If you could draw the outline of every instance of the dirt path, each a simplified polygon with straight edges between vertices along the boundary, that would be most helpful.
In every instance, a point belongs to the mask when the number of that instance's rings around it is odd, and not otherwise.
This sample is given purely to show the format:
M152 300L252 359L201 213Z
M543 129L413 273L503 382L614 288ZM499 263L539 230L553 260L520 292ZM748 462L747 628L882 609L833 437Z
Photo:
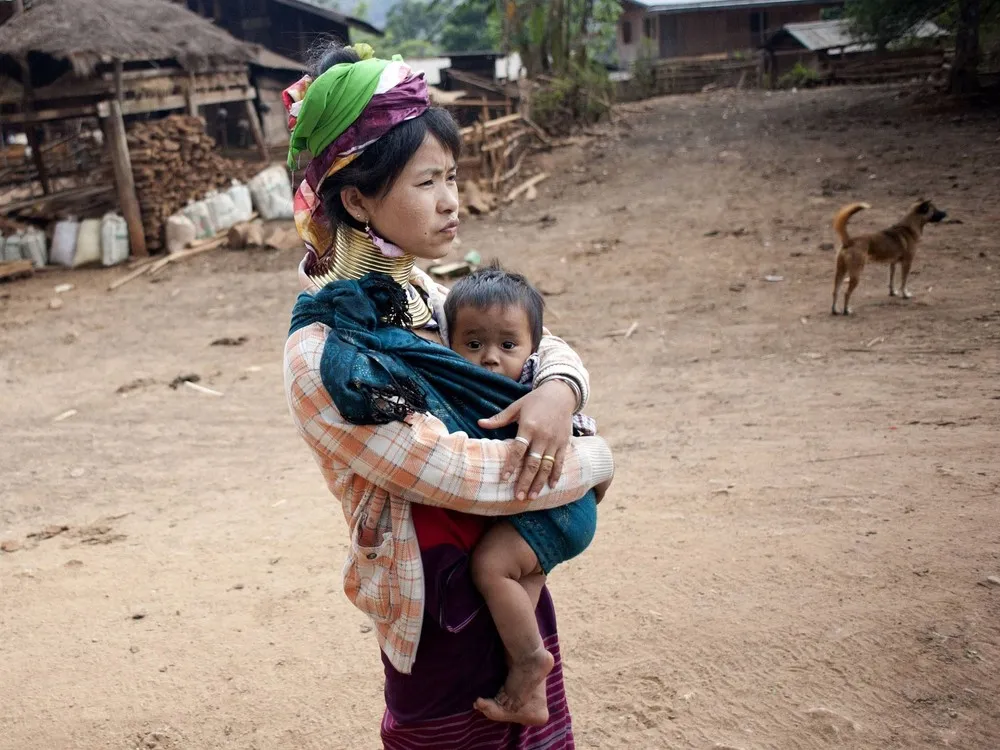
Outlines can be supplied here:
M722 93L630 105L622 136L546 157L568 171L542 185L540 199L505 215L463 225L463 245L527 273L551 294L549 324L575 344L591 368L595 394L589 410L617 451L621 471L593 548L551 580L562 624L569 692L580 748L958 748L982 750L1000 745L1000 589L985 580L1000 575L1000 245L1000 147L997 115L933 112L887 89L762 95ZM0 539L24 543L24 550L0 554L0 748L278 748L376 748L380 697L377 648L364 620L338 591L344 524L290 423L282 396L280 351L295 290L292 255L219 253L106 294L106 272L55 273L0 288L0 477ZM856 297L854 320L829 317L831 215L842 202L867 199L875 208L855 218L855 230L889 224L919 195L931 197L958 222L929 228L919 254L909 302L887 298L885 270L871 267ZM166 385L191 372L223 398ZM47 309L55 283L75 283L59 310ZM50 526L69 528L48 539L25 538ZM242 337L241 346L211 346L220 337Z

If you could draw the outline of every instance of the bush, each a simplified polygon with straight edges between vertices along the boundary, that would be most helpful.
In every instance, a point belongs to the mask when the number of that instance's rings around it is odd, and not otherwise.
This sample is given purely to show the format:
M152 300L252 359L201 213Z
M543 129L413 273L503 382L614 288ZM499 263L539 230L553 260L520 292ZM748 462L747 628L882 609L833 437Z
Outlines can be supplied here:
M641 99L656 96L656 51L651 41L644 38L640 46L639 54L632 67L632 87L635 97Z
M819 74L814 70L804 65L800 62L796 62L792 70L782 75L778 80L778 88L788 89L793 88L806 88L816 85L819 81Z
M531 117L545 130L556 135L570 133L575 127L597 122L610 111L612 96L612 86L605 69L595 63L584 66L573 65L565 76L554 78L531 95Z

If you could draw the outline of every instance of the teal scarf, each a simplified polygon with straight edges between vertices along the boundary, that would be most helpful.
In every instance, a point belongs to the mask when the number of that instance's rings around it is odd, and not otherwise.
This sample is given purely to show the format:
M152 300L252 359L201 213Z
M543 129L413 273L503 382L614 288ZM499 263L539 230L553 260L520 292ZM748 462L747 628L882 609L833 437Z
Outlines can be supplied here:
M352 424L383 424L404 419L412 412L431 414L443 422L450 432L464 432L472 438L510 439L516 435L516 426L495 430L483 430L476 421L493 416L531 391L530 387L470 363L446 347L419 337L405 326L409 324L405 292L386 275L371 272L358 281L333 281L315 295L301 293L293 310L290 334L317 321L331 328L320 361L321 380L343 418Z

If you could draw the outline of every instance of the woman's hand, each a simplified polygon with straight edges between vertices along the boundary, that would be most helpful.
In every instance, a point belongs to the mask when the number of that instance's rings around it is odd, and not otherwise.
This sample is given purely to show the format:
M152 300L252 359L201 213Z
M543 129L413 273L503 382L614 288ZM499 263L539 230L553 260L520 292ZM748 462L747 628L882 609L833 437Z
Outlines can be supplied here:
M571 386L561 380L549 380L493 417L479 421L479 425L485 429L497 429L517 422L518 432L507 460L503 476L505 480L518 473L515 495L516 500L535 499L546 483L554 487L560 478L566 453L572 433L572 417L577 404L577 397Z

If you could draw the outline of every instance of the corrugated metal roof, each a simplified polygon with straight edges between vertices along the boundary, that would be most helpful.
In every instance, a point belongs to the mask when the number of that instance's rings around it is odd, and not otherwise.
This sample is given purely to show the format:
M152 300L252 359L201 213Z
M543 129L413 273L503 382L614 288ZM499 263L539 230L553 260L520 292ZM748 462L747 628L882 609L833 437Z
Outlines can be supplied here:
M628 3L643 7L652 12L675 12L705 10L723 10L732 8L767 7L793 5L811 5L820 4L839 5L844 0L623 0Z
M842 20L795 23L786 24L777 34L781 35L788 34L810 51L822 51L844 47L847 52L864 51L874 46L857 41L850 33L847 22ZM914 28L910 34L916 38L927 39L947 35L942 29L930 22L925 22Z

